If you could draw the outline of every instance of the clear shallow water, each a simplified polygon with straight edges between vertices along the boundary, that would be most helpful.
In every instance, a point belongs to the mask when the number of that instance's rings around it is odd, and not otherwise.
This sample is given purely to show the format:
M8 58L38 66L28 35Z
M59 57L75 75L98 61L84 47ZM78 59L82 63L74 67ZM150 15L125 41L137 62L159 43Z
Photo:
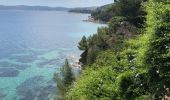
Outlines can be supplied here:
M0 100L50 100L52 96L55 92L55 83L52 81L53 73L59 69L63 62L65 58L71 56L69 55L74 55L79 56L80 52L77 48L77 43L81 38L84 35L88 36L89 35L96 32L96 28L103 25L85 22L81 21L87 18L88 14L77 14L64 12L50 11L15 11L9 10L5 11L1 10L0 13Z

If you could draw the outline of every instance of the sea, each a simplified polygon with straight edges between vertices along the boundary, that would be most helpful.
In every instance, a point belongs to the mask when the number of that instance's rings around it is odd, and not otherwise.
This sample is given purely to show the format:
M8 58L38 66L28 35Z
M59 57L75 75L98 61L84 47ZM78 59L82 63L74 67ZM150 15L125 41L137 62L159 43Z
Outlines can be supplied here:
M0 100L52 100L52 98L56 93L56 84L53 79L54 73L59 73L61 67L65 59L71 59L78 60L79 56L82 52L77 47L78 43L81 39L83 35L88 36L93 34L97 32L97 28L105 25L96 23L88 22L82 22L88 18L89 14L85 14L71 13L64 11L35 11L13 10L0 10Z

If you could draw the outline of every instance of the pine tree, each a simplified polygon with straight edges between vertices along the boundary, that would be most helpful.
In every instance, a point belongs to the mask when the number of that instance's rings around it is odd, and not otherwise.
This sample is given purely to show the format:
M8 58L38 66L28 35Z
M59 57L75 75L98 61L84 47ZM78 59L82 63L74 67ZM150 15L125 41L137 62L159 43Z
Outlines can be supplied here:
M83 36L80 42L79 43L78 49L79 48L81 50L86 50L88 46L86 37L84 36Z
M54 79L57 83L57 96L53 98L56 100L63 100L65 96L69 86L72 84L75 78L73 72L72 73L72 68L71 68L67 59L66 59L64 64L60 70L61 72L59 74L55 74L54 77Z

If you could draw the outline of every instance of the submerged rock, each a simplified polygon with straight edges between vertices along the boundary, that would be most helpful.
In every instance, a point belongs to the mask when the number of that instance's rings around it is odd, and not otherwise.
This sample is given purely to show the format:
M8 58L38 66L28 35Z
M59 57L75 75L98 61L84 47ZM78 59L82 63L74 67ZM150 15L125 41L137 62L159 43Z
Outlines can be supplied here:
M13 56L8 59L15 60L18 62L23 63L31 63L38 59L38 58L36 54L35 55L31 54L32 55L27 55L17 56Z
M36 77L29 78L29 79L25 81L16 88L17 92L17 94L21 97L20 100L49 100L50 96L54 93L55 93L55 86L53 86L53 83L49 82L45 83L47 82L45 81L43 76L34 76Z
M1 92L0 93L0 100L3 100L4 99L6 95Z
M55 92L56 94L55 90L57 89L52 85L47 85L49 86L44 87L40 93L37 97L37 100L49 100L49 98L52 98L52 94L53 96Z
M41 62L37 64L39 67L43 67L51 65L55 65L60 63L60 59L53 59L49 60L46 60Z
M5 61L1 62L0 63L0 68L14 68L18 70L24 70L29 67L31 67L27 64L15 64Z
M13 68L0 68L0 77L14 77L18 76L19 72L19 71Z

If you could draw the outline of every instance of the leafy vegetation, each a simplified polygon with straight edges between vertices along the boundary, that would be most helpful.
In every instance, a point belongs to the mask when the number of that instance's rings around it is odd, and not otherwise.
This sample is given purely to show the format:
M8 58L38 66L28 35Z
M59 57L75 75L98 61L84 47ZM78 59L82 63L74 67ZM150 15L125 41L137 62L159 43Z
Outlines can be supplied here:
M54 79L57 83L57 94L54 98L54 100L63 100L65 96L67 91L68 91L69 86L72 84L75 79L74 75L72 71L72 69L69 64L68 60L66 58L64 65L61 67L60 71L61 72L57 74L56 72L54 75Z
M114 16L122 16L124 17L126 21L128 21L138 27L142 27L144 22L144 17L146 14L143 9L142 6L143 8L143 2L146 2L146 0L114 0L116 1L112 4L106 5L102 7L99 8L91 14L96 20L106 21L106 22L110 21L113 17Z
M109 5L105 5L101 7L99 7L90 14L96 19L94 20L99 20L107 22L112 18L114 11L113 13L112 5L114 4L107 4Z
M147 25L146 32L147 34L151 34L149 48L148 47L148 51L146 54L145 62L148 70L149 92L153 99L159 99L160 97L162 98L168 95L170 95L167 91L170 87L170 2L167 0L150 0L150 2L147 7L148 14L147 19Z
M82 74L78 80L76 80L69 90L66 95L66 100L132 100L169 100L170 98L170 38L170 4L169 0L150 0L146 1L140 0L117 0L110 9L118 11L113 14L111 19L109 19L108 27L103 27L98 29L97 33L87 38L83 37L79 44L79 49L84 51L81 56L80 62L83 63L83 70ZM147 14L144 19L144 14ZM146 17L146 24L145 22Z
M81 8L72 8L68 11L70 12L79 13L88 13L89 14L93 12L98 8L96 7L85 7Z

